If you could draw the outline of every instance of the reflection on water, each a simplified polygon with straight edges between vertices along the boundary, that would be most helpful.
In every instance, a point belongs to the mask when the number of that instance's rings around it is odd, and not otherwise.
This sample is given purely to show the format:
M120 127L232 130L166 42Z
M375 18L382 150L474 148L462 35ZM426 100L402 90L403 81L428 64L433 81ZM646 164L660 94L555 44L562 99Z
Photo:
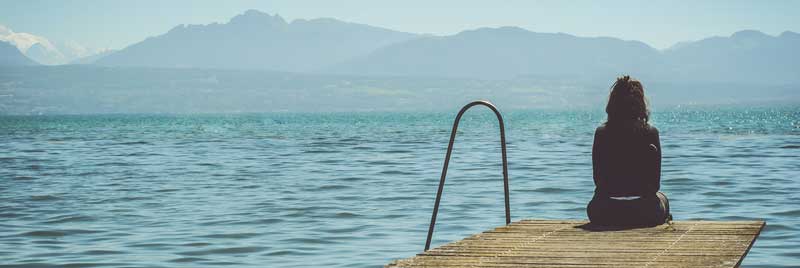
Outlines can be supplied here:
M453 114L376 113L372 114L271 114L261 115L0 117L0 267L196 267L200 266L267 267L312 266L357 267L379 267L392 259L410 256L422 250ZM794 108L771 109L673 110L654 112L654 124L661 130L664 155L662 189L670 195L674 218L723 220L766 219L769 223L743 264L761 267L789 267L800 262L800 227L795 225L800 201L800 109ZM517 111L506 113L510 175L512 216L515 221L522 218L586 218L584 209L593 191L590 154L594 127L603 120L603 114L591 112ZM489 110L475 109L466 115L456 142L433 245L445 243L504 223L501 169L496 124Z

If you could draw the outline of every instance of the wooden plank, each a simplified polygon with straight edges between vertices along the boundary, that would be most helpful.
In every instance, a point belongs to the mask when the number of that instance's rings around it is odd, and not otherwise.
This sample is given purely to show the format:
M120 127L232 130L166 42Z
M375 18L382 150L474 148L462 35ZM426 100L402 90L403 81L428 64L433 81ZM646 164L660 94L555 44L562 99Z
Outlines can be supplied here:
M562 220L523 220L468 237L459 241L452 242L419 254L415 257L393 261L385 267L551 267L555 268L606 267L738 267L765 225L764 221L679 221L672 224L646 228L624 229L601 228L588 225L586 221Z

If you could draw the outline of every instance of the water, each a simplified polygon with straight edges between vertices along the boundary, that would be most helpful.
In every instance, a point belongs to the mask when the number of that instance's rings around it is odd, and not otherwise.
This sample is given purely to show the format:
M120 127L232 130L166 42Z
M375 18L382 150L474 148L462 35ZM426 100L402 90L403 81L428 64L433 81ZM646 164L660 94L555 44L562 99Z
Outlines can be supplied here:
M147 115L0 117L0 267L379 267L392 259L411 256L422 249L454 113L356 113L352 114L286 114L169 116ZM800 107L774 108L674 109L654 112L653 123L660 129L664 155L662 189L670 196L676 220L700 219L723 220L766 219L769 223L744 263L746 267L788 267L800 264L800 227L797 223L800 210ZM513 220L525 218L586 218L584 209L592 194L591 149L593 129L605 118L601 112L506 111L512 212ZM437 245L503 224L502 183L496 123L488 109L476 109L465 116L455 149L434 238Z

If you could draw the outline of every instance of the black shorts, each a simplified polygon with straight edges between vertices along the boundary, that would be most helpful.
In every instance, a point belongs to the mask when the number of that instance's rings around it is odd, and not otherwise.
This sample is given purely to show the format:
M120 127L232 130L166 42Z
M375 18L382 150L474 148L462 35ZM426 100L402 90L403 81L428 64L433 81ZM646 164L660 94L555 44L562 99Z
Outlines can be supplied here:
M594 224L606 226L653 226L662 224L666 222L670 214L669 209L669 202L665 194L658 192L652 196L644 196L638 199L630 200L619 200L606 197L598 197L596 194L587 207L587 213L590 221Z

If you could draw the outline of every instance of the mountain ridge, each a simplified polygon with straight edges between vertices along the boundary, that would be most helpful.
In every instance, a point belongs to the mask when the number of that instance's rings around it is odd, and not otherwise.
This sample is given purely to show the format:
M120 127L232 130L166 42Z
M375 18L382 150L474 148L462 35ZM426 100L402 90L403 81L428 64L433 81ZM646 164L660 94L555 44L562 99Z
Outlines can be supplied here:
M608 37L581 37L564 33L545 33L533 32L522 28L509 26L492 28L487 27L465 31L449 36L423 37L385 47L357 60L335 67L340 71L328 70L341 73L358 73L382 75L394 75L417 76L426 74L437 73L447 77L462 77L509 78L532 75L554 77L572 75L576 72L593 73L599 76L605 76L635 68L642 64L639 59L651 57L657 54L657 50L642 42ZM611 60L625 54L635 54L640 55L635 61L616 63ZM594 62L598 66L588 66L586 62Z
M800 83L799 63L800 35L789 30L774 36L755 30L741 30L726 36L714 36L695 41L680 42L666 49L656 49L643 42L604 36L586 37L563 33L541 33L514 26L477 28L443 36L414 34L328 18L286 20L278 14L272 15L256 10L248 10L224 23L178 25L162 35L154 36L97 60L95 64L111 66L126 66L231 69L254 69L293 72L393 76L510 79L516 77L530 77L597 78L628 74L647 79L751 83L765 79L775 83Z
M415 38L415 34L406 33L360 24L350 23L332 19L286 21L278 15L270 15L256 10L250 10L234 17L226 23L215 23L204 25L179 25L162 35L151 37L100 59L96 63L102 65L123 66L174 67L245 69L256 69L301 72L311 71L321 65L329 65L347 60L358 55L362 55L387 44Z
M499 27L470 30L449 36L424 37L384 47L370 54L327 70L335 73L413 76L435 75L456 78L479 77L494 79L509 79L520 76L578 78L600 78L628 74L647 79L667 80L682 80L688 82L748 83L800 84L800 35L788 30L777 37L753 30L738 31L726 37L711 37L692 42L682 43L669 49L659 50L639 41L607 37L584 37L561 33L539 33L516 27Z
M39 65L39 64L27 57L14 45L8 42L0 41L0 66L30 66Z

